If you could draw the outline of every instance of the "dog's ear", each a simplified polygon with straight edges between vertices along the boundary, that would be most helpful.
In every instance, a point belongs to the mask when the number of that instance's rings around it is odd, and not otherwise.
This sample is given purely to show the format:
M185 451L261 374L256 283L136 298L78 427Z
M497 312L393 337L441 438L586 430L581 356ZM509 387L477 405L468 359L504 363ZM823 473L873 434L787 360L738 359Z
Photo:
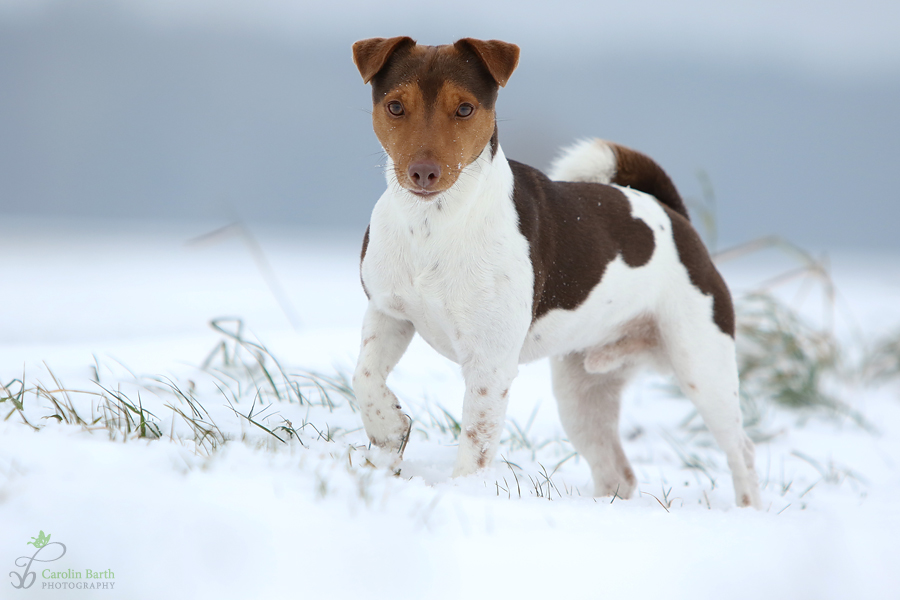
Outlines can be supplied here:
M411 37L400 36L391 38L372 38L358 41L353 44L352 49L354 62L363 78L364 83L368 83L384 66L391 54L402 45L417 43Z
M458 41L453 45L459 48L465 46L473 50L483 62L492 76L501 87L505 86L511 75L518 65L520 50L517 45L497 40L484 41L471 38L465 38Z

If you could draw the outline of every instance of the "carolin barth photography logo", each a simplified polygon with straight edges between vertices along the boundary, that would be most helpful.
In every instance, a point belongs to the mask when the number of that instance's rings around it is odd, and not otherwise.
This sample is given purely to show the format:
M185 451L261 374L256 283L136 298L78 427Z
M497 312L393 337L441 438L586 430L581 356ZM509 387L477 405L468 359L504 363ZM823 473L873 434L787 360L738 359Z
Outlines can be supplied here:
M35 548L33 554L18 557L15 561L15 565L19 570L10 571L12 587L18 589L29 589L40 579L41 589L49 589L62 590L66 589L111 590L115 587L115 573L110 569L96 571L92 569L79 569L67 568L62 570L50 568L47 564L56 562L66 556L67 548L65 544L57 541L50 542L52 535L42 530L27 543Z

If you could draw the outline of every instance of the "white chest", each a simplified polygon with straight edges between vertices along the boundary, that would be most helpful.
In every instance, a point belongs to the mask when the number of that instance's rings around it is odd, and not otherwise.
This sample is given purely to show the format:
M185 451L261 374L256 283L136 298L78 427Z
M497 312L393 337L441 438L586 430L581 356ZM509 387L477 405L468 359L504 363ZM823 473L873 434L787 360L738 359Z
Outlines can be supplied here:
M362 276L371 301L381 311L395 318L412 322L419 334L438 351L452 360L462 362L474 344L489 334L500 338L523 337L530 319L533 279L527 240L518 232L518 221L512 199L512 175L499 151L495 169L482 169L480 177L442 200L425 203L388 189L375 207L370 225L369 243L362 265Z

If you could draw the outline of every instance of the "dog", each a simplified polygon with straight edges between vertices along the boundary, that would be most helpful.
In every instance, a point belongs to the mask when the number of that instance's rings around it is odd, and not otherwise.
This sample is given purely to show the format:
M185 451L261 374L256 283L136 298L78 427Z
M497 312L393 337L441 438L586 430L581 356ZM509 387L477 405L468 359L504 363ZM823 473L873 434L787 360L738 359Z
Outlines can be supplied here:
M374 131L387 156L387 188L374 207L363 242L360 270L362 284L369 301L363 321L359 359L352 381L368 439L398 466L412 425L386 381L416 332L441 354L460 365L465 382L460 439L453 477L466 476L488 466L496 455L505 419L509 390L519 365L549 356L561 423L573 445L591 467L595 496L631 497L638 482L622 448L618 427L621 390L637 369L648 364L672 371L685 395L691 399L728 460L738 506L761 507L753 444L743 431L734 343L734 312L730 294L690 221L682 199L666 173L646 155L606 141L589 140L571 147L556 161L549 177L533 168L506 158L499 144L494 102L519 63L519 47L507 42L466 38L449 45L425 46L408 37L362 39L353 45L353 61L372 91Z

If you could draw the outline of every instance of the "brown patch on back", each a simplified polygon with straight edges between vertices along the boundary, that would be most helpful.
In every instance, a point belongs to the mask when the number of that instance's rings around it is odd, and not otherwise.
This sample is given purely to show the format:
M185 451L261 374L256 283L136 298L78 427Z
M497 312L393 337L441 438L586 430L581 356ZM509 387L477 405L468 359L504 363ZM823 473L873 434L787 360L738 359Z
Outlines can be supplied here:
M667 206L690 221L688 213L683 201L674 184L664 170L653 160L644 154L623 146L614 143L604 142L610 146L616 155L616 173L611 183L636 189L654 196L658 201Z
M608 264L619 255L632 268L643 266L650 260L656 247L652 229L644 221L631 217L631 203L619 189L601 184L574 182L554 182L532 167L509 160L515 181L513 198L519 218L519 229L529 242L531 259L534 270L534 288L533 321L555 308L572 310L578 307L601 280Z
M704 294L713 297L713 321L722 332L734 338L735 332L735 316L731 296L726 284L715 267L703 243L694 229L686 219L674 211L664 206L671 220L673 237L681 263L685 266L692 284Z

